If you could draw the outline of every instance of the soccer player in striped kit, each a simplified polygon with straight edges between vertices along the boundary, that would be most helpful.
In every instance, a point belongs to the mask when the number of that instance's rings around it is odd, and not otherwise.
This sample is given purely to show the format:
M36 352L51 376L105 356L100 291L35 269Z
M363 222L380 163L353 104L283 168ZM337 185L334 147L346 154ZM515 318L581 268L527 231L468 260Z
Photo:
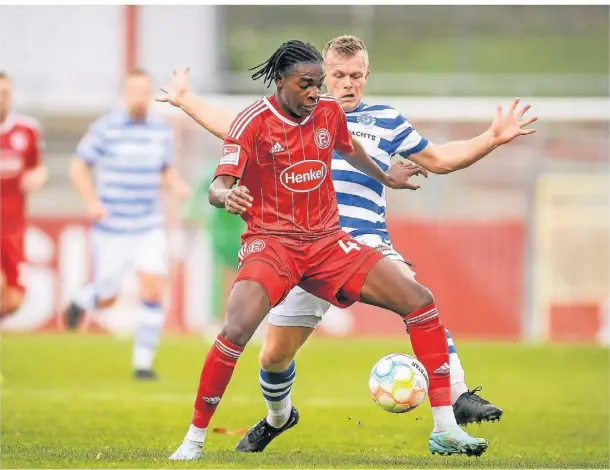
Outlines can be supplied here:
M488 445L485 440L472 438L458 428L452 404L449 376L449 356L446 332L440 325L432 296L427 294L421 299L424 304L429 299L432 303L410 312L390 307L392 292L381 298L367 288L369 281L374 283L378 276L371 275L379 267L392 267L393 275L384 281L390 283L398 282L406 296L403 301L409 304L411 296L430 291L416 282L406 263L384 255L383 263L379 262L366 279L358 301L371 302L374 296L377 303L405 317L414 351L424 364L431 378L430 397L435 425L429 441L431 451L445 454L458 453L480 455ZM269 316L271 333L267 336L261 356L261 383L264 395L268 398L269 415L251 429L235 450L250 452L261 451L274 437L298 423L298 414L290 402L290 389L295 377L293 355L314 329L302 317L321 316L328 307L301 306L301 310L281 311L282 306L299 290L294 289L284 303L276 304L284 298L269 295L273 309ZM237 326L229 306L226 324L214 347L209 353L203 370L192 424L182 445L172 456L172 460L188 460L200 457L207 424L224 391L225 381L229 380L232 368L249 337L242 330L244 325ZM437 159L426 165L439 170L438 163L442 161L452 169L462 168L481 158L495 147L508 142L517 136L532 132L521 128L534 120L517 121L528 108L517 111L515 101L508 115L503 115L500 108L489 131L469 141L446 144L445 150L430 144ZM239 134L245 132L247 111L239 115L234 124L230 126L231 117L210 108L204 103L189 95L186 83L186 71L174 74L172 89L163 89L168 95L160 100L179 106L205 127L218 136L228 135L218 170L229 165L245 165L239 157L243 146L231 143L237 125ZM304 73L303 67L316 62L311 58L304 60L300 46L293 50L289 41L282 46L266 63L265 70L278 86L276 96L286 94L284 106L297 106L299 101L292 97L285 87ZM346 74L352 80L360 80L358 88L335 81L333 86L329 79L329 89L340 98L355 101L353 109L357 109L368 74L368 57L365 63L365 49L351 53L337 52L338 60L359 60L361 72L351 71ZM233 187L221 196L213 183L210 194L212 202L248 219L253 198L259 198L257 187L251 194L240 186ZM283 186L294 192L307 192L310 181L316 178L317 168L307 168L305 173L285 175L286 168L280 167L278 176ZM248 258L265 250L266 243L250 243L247 234L241 253L243 266L247 266ZM269 162L269 155L286 152L280 135L273 139L271 132L261 162ZM363 250L370 247L389 256L392 246L369 245L352 238L343 250L348 254L356 246ZM429 146L421 138L404 151L415 149L418 154L431 155L423 151ZM413 131L408 124L400 133L394 153L401 150L401 144ZM314 286L301 283L305 290L336 304L336 300L317 290ZM254 166L252 152L259 167L258 155L251 146L244 158ZM371 169L355 165L375 181L384 182ZM300 215L313 213L296 204L293 212ZM276 317L291 316L297 323L289 325ZM285 130L290 130L303 123L286 123ZM331 49L329 45L325 67L328 72ZM303 83L297 86L307 91L312 85ZM497 413L501 411L491 405L485 409ZM252 223L260 223L260 209ZM247 278L242 272L236 287ZM273 218L278 211L269 210L268 217ZM349 158L342 156L354 165L353 154ZM349 89L349 93L341 93L343 87ZM240 176L241 170L233 175L233 179ZM264 109L250 108L250 113ZM267 282L252 276L253 281ZM262 127L257 135L265 135ZM212 113L217 117L208 120ZM337 80L341 76L337 68ZM227 335L235 340L232 344ZM316 109L311 102L311 111ZM344 107L350 106L342 101Z
M167 243L160 197L164 186L181 199L189 198L190 189L172 165L173 132L169 123L149 110L152 97L152 80L144 70L134 70L124 79L123 106L106 114L94 122L78 145L71 169L72 182L85 203L88 214L93 224L91 233L93 281L82 289L67 310L66 315L69 328L75 329L86 311L106 309L115 304L126 269L135 268L138 277L140 302L137 314L132 361L135 378L145 380L157 379L153 364L164 323L162 300L167 269ZM91 170L97 168L97 185L93 180Z
M340 36L328 42L324 51L327 88L340 102L347 115L348 127L382 169L387 169L392 156L398 155L416 162L430 171L439 174L449 173L469 166L498 146L509 142L518 136L530 134L536 131L523 128L537 119L531 118L519 121L530 106L516 110L517 101L506 116L499 109L489 130L471 140L435 145L423 138L399 112L387 105L368 105L363 102L363 92L370 74L368 53L363 42L354 36ZM295 425L299 417L291 403L290 392L296 377L294 356L331 305L299 288L295 287L284 301L269 312L269 326L260 357L261 368L260 377L261 388L268 407L268 416L251 429L238 446L237 451L262 451L277 435ZM388 258L405 265L404 258L392 248L385 221L385 188L373 179L352 167L335 153L332 163L332 176L339 204L340 224L344 230L351 233L359 242L376 247ZM456 420L459 425L499 419L503 411L476 394L481 387L469 391L465 383L465 374L450 332L446 331L450 361L451 399ZM171 88L161 88L167 94L158 101L166 101L181 108L202 126L218 137L225 139L234 116L209 105L189 92L187 76L188 68L174 73Z

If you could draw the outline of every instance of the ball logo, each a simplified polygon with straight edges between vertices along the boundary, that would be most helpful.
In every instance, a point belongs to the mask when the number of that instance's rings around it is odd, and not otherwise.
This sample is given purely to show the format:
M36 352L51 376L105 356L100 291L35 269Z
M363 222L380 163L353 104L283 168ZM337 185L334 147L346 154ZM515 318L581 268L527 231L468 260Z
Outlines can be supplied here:
M249 243L246 252L248 254L257 253L263 251L265 247L265 244L263 240L256 239Z
M331 142L331 138L330 133L325 129L323 128L316 131L314 137L315 144L321 149L325 149L329 147Z
M327 167L322 161L316 160L305 160L296 163L283 170L280 176L280 180L283 186L293 192L308 192L316 189L322 184L328 173Z

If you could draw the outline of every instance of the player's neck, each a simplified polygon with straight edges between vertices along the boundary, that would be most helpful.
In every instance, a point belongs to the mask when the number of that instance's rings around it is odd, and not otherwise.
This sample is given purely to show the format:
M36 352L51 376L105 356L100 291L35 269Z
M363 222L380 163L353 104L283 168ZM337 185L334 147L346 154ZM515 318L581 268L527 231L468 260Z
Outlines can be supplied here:
M5 123L8 117L8 111L6 112L0 112L0 125L1 125Z
M278 110L290 119L298 123L304 120L306 118L299 116L295 115L290 109L287 104L282 100L277 92L272 95L277 106Z

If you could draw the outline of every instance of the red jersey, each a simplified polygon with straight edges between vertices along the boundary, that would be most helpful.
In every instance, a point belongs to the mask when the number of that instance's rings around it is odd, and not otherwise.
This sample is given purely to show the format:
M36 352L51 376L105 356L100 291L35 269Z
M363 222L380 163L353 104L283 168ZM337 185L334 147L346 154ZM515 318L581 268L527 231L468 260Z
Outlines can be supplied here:
M246 186L254 200L250 209L241 216L248 223L245 237L255 234L275 234L300 238L325 234L339 230L338 206L330 172L333 150L349 153L354 151L351 135L348 130L345 114L337 100L329 95L322 95L312 114L298 122L281 111L274 97L266 97L256 102L237 116L223 145L222 155L214 176L229 175L241 180L240 184Z
M23 232L25 225L25 195L20 188L20 181L24 172L38 166L40 161L39 128L35 120L24 116L10 115L0 126L0 202L1 206L0 229L3 235L13 235Z

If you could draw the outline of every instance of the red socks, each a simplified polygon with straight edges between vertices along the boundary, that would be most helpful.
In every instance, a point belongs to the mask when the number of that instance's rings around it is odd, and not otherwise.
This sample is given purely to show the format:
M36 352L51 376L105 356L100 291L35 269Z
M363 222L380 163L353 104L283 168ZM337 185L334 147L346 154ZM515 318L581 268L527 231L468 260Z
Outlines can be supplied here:
M215 343L209 351L206 357L201 374L194 409L192 424L199 428L207 428L212 417L231 379L237 361L244 348L235 345L218 335Z
M449 355L445 329L440 323L438 311L434 303L428 306L415 311L408 315L405 320L415 355L424 366L429 376L430 381L428 394L432 407L445 406L451 406L451 396Z

